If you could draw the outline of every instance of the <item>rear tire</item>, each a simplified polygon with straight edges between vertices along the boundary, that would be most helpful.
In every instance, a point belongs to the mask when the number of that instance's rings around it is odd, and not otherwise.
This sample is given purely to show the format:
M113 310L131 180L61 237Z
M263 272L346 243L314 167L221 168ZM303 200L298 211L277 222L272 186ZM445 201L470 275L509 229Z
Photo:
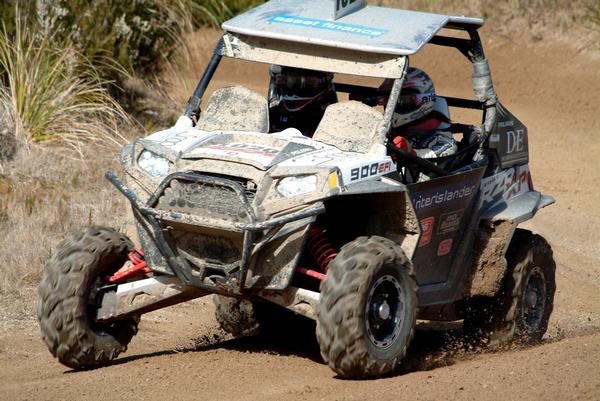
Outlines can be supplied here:
M292 324L295 317L293 313L282 307L268 302L259 302L213 294L213 300L215 307L215 316L217 321L222 329L235 337L244 337L258 335L275 335L281 332Z
M391 372L398 366L404 357L414 334L417 308L416 282L411 263L399 246L389 239L374 236L359 238L345 245L334 260L329 264L327 276L321 285L321 295L316 334L323 358L340 377L357 379L382 376Z
M255 306L251 301L245 300L214 294L213 297L213 302L215 306L215 317L221 328L226 332L236 337L252 336L258 334L260 330L260 325L256 315Z
M46 264L42 280L38 288L38 305L37 314L43 340L52 354L63 364L74 369L82 369L93 368L104 365L126 350L131 339L137 332L139 318L129 318L108 323L97 323L94 318L97 306L94 298L96 289L105 284L104 278L119 269L124 264L133 248L132 242L125 236L110 228L93 226L82 232L73 234L58 244L56 249Z
M465 332L477 340L492 346L499 346L511 344L533 344L540 341L547 329L550 316L553 309L553 303L556 286L555 279L555 264L551 247L545 239L526 230L518 229L513 237L507 255L508 269L502 291L497 297L477 300L471 303L467 311L464 323Z

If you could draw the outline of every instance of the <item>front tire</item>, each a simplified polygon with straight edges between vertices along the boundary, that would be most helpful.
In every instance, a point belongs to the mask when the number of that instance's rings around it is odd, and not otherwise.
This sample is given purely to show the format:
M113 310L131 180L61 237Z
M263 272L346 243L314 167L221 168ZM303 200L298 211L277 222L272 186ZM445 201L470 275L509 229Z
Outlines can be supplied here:
M465 332L478 340L491 346L501 346L513 343L520 344L533 344L540 341L547 330L549 319L553 309L553 303L556 286L555 277L555 264L551 247L545 239L526 230L518 229L515 233L507 254L508 269L503 288L501 294L495 298L478 300L472 303L468 309L464 322Z
M97 306L94 298L96 289L105 284L104 278L118 270L126 261L129 253L133 251L133 244L127 237L110 228L92 226L83 232L72 234L60 243L47 263L44 271L43 278L38 288L38 307L37 314L43 340L52 354L63 364L74 369L87 369L104 365L126 350L131 339L137 332L139 318L129 318L108 323L97 323L94 318Z
M374 236L359 238L345 245L334 260L329 264L327 276L321 285L321 300L316 332L322 356L329 365L340 377L357 379L382 376L393 371L403 359L414 334L417 308L416 282L411 263L399 246L389 239Z

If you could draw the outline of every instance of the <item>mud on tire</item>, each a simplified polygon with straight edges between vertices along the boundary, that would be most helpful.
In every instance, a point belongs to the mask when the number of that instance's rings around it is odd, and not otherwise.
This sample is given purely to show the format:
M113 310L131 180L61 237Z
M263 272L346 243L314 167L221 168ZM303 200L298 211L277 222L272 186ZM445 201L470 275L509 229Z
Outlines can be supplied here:
M391 372L398 366L404 357L414 334L417 307L416 282L411 264L400 247L390 240L380 237L361 237L345 245L334 260L330 263L326 279L321 283L321 300L316 333L322 357L337 374L344 378L358 378L378 377Z
M213 297L213 302L215 306L215 316L217 321L222 329L235 337L250 336L258 334L260 330L260 325L256 315L255 306L251 301L238 299L230 297L214 294Z
M288 327L292 326L296 323L294 314L282 307L266 302L258 302L247 300L243 300L216 294L213 294L213 302L215 306L215 316L217 321L222 329L235 337L242 337L258 335L276 336Z
M468 308L464 323L465 333L475 340L491 346L501 346L511 344L532 344L540 341L547 329L550 316L553 309L553 303L556 286L555 279L555 264L551 247L545 239L526 230L518 229L513 237L507 255L508 268L501 294L494 298L486 298L472 301Z
M110 228L93 226L82 232L72 234L66 239L60 242L46 265L41 283L38 288L38 303L37 314L43 339L52 354L63 364L74 369L94 368L105 364L127 349L128 344L137 331L139 318L129 318L105 324L97 323L93 319L96 309L94 294L96 288L103 284L104 278L119 269L127 259L128 255L133 249L133 244L127 237Z

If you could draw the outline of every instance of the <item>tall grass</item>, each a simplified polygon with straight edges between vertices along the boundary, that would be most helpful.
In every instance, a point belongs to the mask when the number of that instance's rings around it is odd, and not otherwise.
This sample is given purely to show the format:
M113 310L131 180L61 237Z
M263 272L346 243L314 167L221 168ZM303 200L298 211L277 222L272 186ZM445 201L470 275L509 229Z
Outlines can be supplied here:
M95 67L70 45L54 41L53 37L39 34L32 25L25 26L18 15L15 20L15 30L11 36L4 27L0 34L0 102L6 113L4 120L11 124L18 141L40 143L59 139L77 149L82 141L119 142L119 124L128 122L128 118L119 105L109 95L105 87L106 82L99 75Z
M99 152L94 147L82 147L82 159L68 157L60 146L34 146L27 152L19 152L0 176L0 280L0 319L5 312L3 302L3 297L7 296L19 299L19 303L26 305L36 298L26 299L28 288L37 286L41 277L41 271L53 248L70 232L92 224L106 225L120 228L125 209L126 199L118 194L103 177L106 170L119 171L116 155L112 152Z

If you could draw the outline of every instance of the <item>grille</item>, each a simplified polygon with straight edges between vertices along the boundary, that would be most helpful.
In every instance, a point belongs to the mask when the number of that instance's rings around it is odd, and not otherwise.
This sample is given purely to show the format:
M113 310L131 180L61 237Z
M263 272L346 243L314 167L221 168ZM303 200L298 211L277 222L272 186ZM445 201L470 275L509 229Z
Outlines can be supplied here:
M201 267L207 264L218 265L231 264L240 260L242 253L242 237L237 238L225 237L213 234L210 235L197 232L174 231L173 234L178 250L194 265Z
M217 183L197 182L190 182L177 179L173 179L158 200L158 208L162 210L184 213L203 216L234 222L250 222L250 217L247 213L242 199L234 189L226 185L222 185ZM252 197L248 199L251 203L255 195L252 192ZM248 193L247 187L244 192Z

